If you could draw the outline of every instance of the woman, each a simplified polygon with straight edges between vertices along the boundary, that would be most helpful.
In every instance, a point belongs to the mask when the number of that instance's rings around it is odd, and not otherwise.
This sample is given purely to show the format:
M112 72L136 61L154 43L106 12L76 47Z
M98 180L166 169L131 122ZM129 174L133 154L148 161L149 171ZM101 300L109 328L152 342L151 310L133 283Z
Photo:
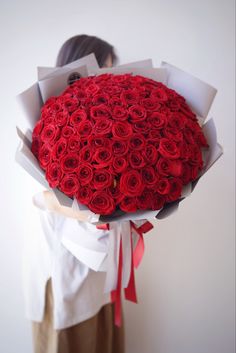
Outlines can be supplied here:
M62 66L74 61L91 53L95 54L99 67L110 67L117 63L117 57L112 46L105 41L98 38L94 36L82 35L78 35L69 39L64 43L59 51L56 63L56 66Z
M124 353L124 335L123 328L117 328L114 324L113 308L108 294L104 294L103 290L105 279L105 273L93 271L76 259L60 242L60 236L69 229L71 220L48 210L44 198L41 193L34 201L39 210L42 228L35 254L31 253L34 263L29 274L29 292L28 316L33 322L33 340L35 353ZM111 67L117 60L113 47L106 42L94 36L78 35L67 40L60 49L57 59L56 66L62 66L89 54L94 53L100 67ZM99 230L92 224L79 223L80 228L97 237L102 237L109 231ZM46 286L46 296L44 290Z

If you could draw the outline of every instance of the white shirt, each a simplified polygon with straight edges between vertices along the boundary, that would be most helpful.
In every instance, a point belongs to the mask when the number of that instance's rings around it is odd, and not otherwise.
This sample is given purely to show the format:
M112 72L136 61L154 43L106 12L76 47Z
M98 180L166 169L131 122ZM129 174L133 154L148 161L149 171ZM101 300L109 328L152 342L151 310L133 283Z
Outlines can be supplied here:
M61 329L72 326L92 317L97 314L101 307L110 302L110 294L104 292L106 273L93 271L81 262L68 251L63 245L60 240L64 232L68 232L69 221L65 217L50 211L38 208L41 225L41 229L31 234L30 238L25 245L23 256L23 288L25 300L26 313L26 317L33 321L40 322L43 320L45 305L45 292L47 280L52 277L52 288L54 300L54 329ZM102 230L98 230L94 225L87 223L81 223L77 221L80 228L84 230L87 229L88 234L97 237L104 237L108 231Z

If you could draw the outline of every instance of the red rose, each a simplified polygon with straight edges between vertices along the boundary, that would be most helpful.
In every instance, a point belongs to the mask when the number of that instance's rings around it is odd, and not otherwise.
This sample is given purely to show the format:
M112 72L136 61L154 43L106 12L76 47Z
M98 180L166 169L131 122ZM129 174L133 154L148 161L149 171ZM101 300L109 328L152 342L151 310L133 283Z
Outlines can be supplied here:
M76 174L66 174L62 179L59 186L60 190L67 195L67 196L72 197L78 192L79 187L79 183L78 178Z
M122 193L126 196L136 196L140 195L144 188L144 187L141 176L139 172L135 170L132 170L125 172L121 175L120 182L120 189Z
M128 151L128 143L124 140L117 140L113 139L112 142L112 152L114 155L115 156L124 156Z
M156 141L154 142L158 142L158 146L159 146L159 142L162 137L163 137L161 131L161 130L156 129L152 129L149 133L149 142Z
M203 163L201 151L198 147L197 145L189 145L190 155L190 163L193 165L197 165L201 167L202 167Z
M52 153L53 159L56 160L60 158L65 154L66 154L67 146L67 139L61 137L56 143L53 148Z
M95 189L100 189L104 190L106 188L110 187L112 184L113 177L112 176L107 170L103 169L98 169L94 171L93 180L92 184Z
M101 135L105 135L111 132L112 122L111 120L103 118L99 118L101 119L97 120L93 128L93 133L97 136Z
M156 188L156 190L159 194L164 195L165 195L169 194L171 186L170 182L168 178L163 177L161 178L157 181Z
M69 115L68 111L64 110L59 112L58 111L55 115L55 119L54 117L55 123L56 125L60 127L66 126L69 120L70 115Z
M43 119L44 126L51 125L49 124L55 125L55 120L53 116L48 115L48 116Z
M111 164L112 160L112 155L111 151L106 148L102 147L98 147L100 148L97 148L93 156L93 161L97 163L99 163L94 167L97 168L102 168Z
M183 135L182 131L176 128L166 127L163 132L164 137L170 140L172 140L178 143L178 142L182 142L183 140Z
M77 127L80 122L86 120L87 116L86 112L84 111L86 110L81 109L77 109L70 117L70 123L71 125Z
M42 114L44 118L47 118L49 116L53 116L53 117L59 112L63 110L63 106L61 104L60 99L56 98L55 102L51 104L46 107L45 106L45 110L44 112L44 107L42 113Z
M158 160L156 167L157 172L162 176L168 176L170 174L171 164L171 160L170 160L162 157L161 156Z
M161 138L156 137L154 138L149 138L148 142L154 146L155 146L155 147L157 150L158 151Z
M160 141L159 148L158 150L163 157L173 159L177 159L180 155L180 150L175 142L166 138L162 138Z
M93 193L92 192L91 188L88 186L81 186L76 194L76 199L81 203L87 205L90 201Z
M118 86L125 90L126 91L122 92L127 94L126 96L122 97L124 102L124 104L130 104L138 98L139 97L134 94L136 93L135 90L131 89L129 89L130 87L130 77L127 76L127 77L122 80L119 80ZM128 92L129 91L131 92Z
M146 143L144 138L142 134L138 134L136 132L136 134L134 133L131 137L129 143L130 147L133 149L138 150L142 150L145 146Z
M176 112L180 110L180 102L178 100L174 99L170 100L170 98L167 104L169 108L172 112L175 112L176 110Z
M198 165L193 165L195 166L192 166L190 170L191 170L191 180L193 180L197 179L199 173L199 169L200 169Z
M94 106L96 106L100 107L101 110L102 106L105 107L105 111L107 108L106 104L108 103L109 99L109 95L105 94L96 94L93 98L92 102ZM96 111L96 109L93 109L93 111Z
M145 120L147 115L147 112L145 108L141 105L132 105L128 110L130 118L132 122L136 122L138 121Z
M167 94L164 89L160 88L156 88L158 89L153 90L151 94L151 97L154 98L158 99L159 102L164 102L168 100L168 98Z
M48 182L50 187L54 188L58 186L61 179L62 173L59 164L54 162L55 163L52 163L48 164L46 172L46 178Z
M112 213L115 209L115 205L114 201L111 196L109 196L106 192L102 191L99 190L94 192L89 203L89 207L91 211L97 214L106 215L108 215Z
M57 99L57 97L50 97L45 103L42 109L43 112L44 110L47 111L52 105L56 103Z
M142 87L146 89L145 90L149 92L150 94L153 91L158 84L156 81L149 79L146 78L142 80Z
M149 190L145 189L140 196L137 196L137 205L138 209L146 210L151 208L152 200L152 196L153 192Z
M199 147L203 147L205 148L209 147L209 146L205 137L203 133L202 132L201 130L200 132L196 133L195 137L196 143L197 143Z
M159 174L163 176L167 176L169 175L178 177L182 174L183 170L183 165L181 161L179 160L171 160L160 157L158 161L156 167L157 170Z
M176 113L170 113L168 119L168 125L172 128L174 128L180 130L184 129L186 122L186 118L184 114L175 112Z
M61 104L63 104L63 108L64 106L67 110L67 111L71 113L75 111L76 110L78 106L78 102L76 98L66 97L65 98L61 98Z
M116 120L122 121L123 120L127 120L128 114L128 112L126 108L122 106L118 105L115 105L112 112L112 118ZM113 102L115 102L114 99L116 98L113 98Z
M185 128L183 132L184 133L184 137L187 143L192 144L194 144L194 133L189 128Z
M51 160L51 146L44 144L39 150L39 154L38 156L40 164L40 166L44 169L45 169Z
M147 90L146 91L144 87L140 87L139 90L139 94L140 100L142 99L149 98L150 96L150 91Z
M135 169L140 169L144 167L145 166L145 162L144 158L141 153L142 152L136 151L131 151L128 155L128 160L131 167Z
M137 199L134 197L128 197L126 195L120 203L120 205L119 205L121 210L125 212L135 212L137 209Z
M110 114L110 110L105 104L101 104L97 106L92 106L90 110L90 114L93 119L96 120L100 118L110 118L111 112Z
M180 198L181 197L182 187L183 186L182 182L180 178L172 178L168 181L170 181L170 189L169 193L167 197L167 200L170 202L174 201Z
M61 168L64 173L68 173L75 172L77 169L79 165L79 158L78 154L72 152L67 154L61 158L60 163Z
M94 77L94 81L96 84L100 84L109 79L110 79L110 75L106 73L102 74L98 76L96 76Z
M146 145L142 153L143 153L144 159L146 160L147 164L155 164L157 160L158 156L158 153L156 147L150 144L149 144L147 145Z
M190 146L184 139L180 144L180 157L183 162L188 162L191 156L191 153Z
M99 91L99 87L98 85L94 83L90 83L86 88L85 90L87 94L93 96Z
M121 85L123 88L122 84L126 84L125 85L129 82L129 79L131 75L129 74L125 74L121 75L117 75L112 77L113 82L114 82Z
M95 149L99 147L105 147L109 149L111 148L111 140L109 138L102 136L98 136L90 135L88 139L88 143L91 147L91 148Z
M76 97L78 98L79 102L83 103L88 97L87 94L84 89L77 89L76 92Z
M160 193L155 192L152 197L151 204L151 209L154 210L160 210L164 205L166 201L166 196L164 195L158 194Z
M79 152L81 145L81 140L80 140L78 135L73 135L69 137L68 142L68 147L71 151L78 152Z
M87 163L81 163L78 167L76 173L77 171L78 178L80 182L81 185L83 186L90 183L93 178L93 169L91 164Z
M150 125L156 129L161 129L166 126L167 120L166 115L162 113L158 112L152 112L150 116L147 119L147 120L150 124Z
M120 192L120 187L119 182L115 181L117 180L115 179L114 178L113 185L110 186L107 190L108 194L116 201L116 204L118 204L124 199L124 195Z
M145 166L141 171L141 174L143 179L143 183L144 183L146 187L151 189L154 188L154 187L157 182L158 178L156 172L153 167L149 166Z
M113 168L115 173L120 173L124 171L124 169L125 171L128 165L127 161L124 157L118 156L119 157L114 157L113 162Z
M160 104L156 99L152 98L146 98L142 99L140 103L141 103L141 104L147 111L151 111L158 110L161 106Z
M122 100L124 105L131 105L136 103L138 99L138 95L136 91L131 89L128 89L124 91L121 94L121 100Z
M112 84L110 85L108 85L103 88L104 92L106 92L109 96L113 96L118 95L120 94L122 89L121 88L121 87L116 86ZM110 104L110 101L109 102Z
M76 126L76 130L79 135L81 138L85 138L87 139L88 135L89 137L91 133L93 128L93 124L89 121L88 120L84 120L82 121Z
M141 133L143 133L144 134L149 132L150 128L151 127L149 122L145 121L138 121L133 123L133 128L134 132Z
M76 133L75 131L72 127L68 126L64 126L61 131L61 136L65 138L67 140L68 138Z
M72 84L71 84L63 91L62 96L67 95L65 96L70 95L70 96L75 95L73 96L77 95L78 89L79 91L79 86L77 84L78 80L76 81Z
M113 127L112 125L112 130L113 136L117 139L127 139L131 137L133 131L132 130L132 125L127 122L123 122L119 121L121 122L114 122Z
M78 153L80 163L85 162L90 162L92 161L93 151L90 146L85 146L80 150L79 155Z
M182 179L183 185L184 185L188 184L191 180L192 175L191 174L191 168L189 164L188 163L184 163L183 166L183 171L181 177L181 181Z
M110 106L114 107L112 108L114 109L116 107L122 107L123 105L123 104L122 100L118 97L114 96L114 97L112 96L109 101ZM112 114L113 116L114 114L114 110L113 111ZM114 116L112 117L115 118ZM121 120L120 118L119 120Z
M34 138L38 138L39 137L44 126L44 124L43 120L39 120L36 124L33 130L32 135L32 141Z
M50 124L46 126L45 125L41 132L40 137L41 135L41 140L45 143L53 144L56 139L58 138L59 134L59 129L55 126L52 124Z
M182 175L183 169L183 165L181 160L171 160L170 167L170 175L177 177L180 177Z
M33 154L34 154L37 159L38 159L39 155L39 150L41 149L42 143L40 139L41 138L37 138L35 137L32 142L31 146L31 150Z
M187 105L186 103L182 102L180 106L180 111L190 118L193 119L197 116L190 110L190 109Z

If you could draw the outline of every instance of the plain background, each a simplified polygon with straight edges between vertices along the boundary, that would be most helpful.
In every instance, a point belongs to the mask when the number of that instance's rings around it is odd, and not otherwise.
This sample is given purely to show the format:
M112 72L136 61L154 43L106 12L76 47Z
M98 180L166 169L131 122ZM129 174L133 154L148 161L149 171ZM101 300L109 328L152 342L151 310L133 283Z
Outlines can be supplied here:
M68 1L1 0L0 7L1 44L0 63L1 74L0 101L1 124L0 133L1 182L0 289L0 351L6 353L32 353L30 323L25 319L21 277L22 251L24 234L34 227L37 232L37 221L31 205L31 195L40 188L29 176L14 163L14 154L18 143L15 132L15 124L22 126L23 119L14 97L36 80L36 66L53 66L61 44L72 35L84 33L99 36L115 45L121 63L149 58L158 66L163 59L195 75L219 90L209 115L214 117L218 133L218 140L224 147L224 155L201 180L191 197L181 204L179 211L170 218L157 223L154 231L146 235L146 251L143 262L136 274L139 304L124 303L127 353L234 353L234 197L234 129L235 125L234 98L234 0L228 0L172 0Z

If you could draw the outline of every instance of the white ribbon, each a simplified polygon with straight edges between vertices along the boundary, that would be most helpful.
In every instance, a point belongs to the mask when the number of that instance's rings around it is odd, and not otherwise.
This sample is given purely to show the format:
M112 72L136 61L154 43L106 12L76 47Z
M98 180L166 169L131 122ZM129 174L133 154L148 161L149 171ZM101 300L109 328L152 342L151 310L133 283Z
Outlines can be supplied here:
M122 254L123 252L122 261L123 266L122 269L122 286L123 288L127 288L129 281L131 273L131 261L132 253L131 244L132 240L131 233L130 221L124 221L126 222L122 222L121 239L122 237Z
M107 267L107 272L104 291L106 293L116 289L117 285L118 273L119 255L120 247L121 231L121 227L122 223L118 221L119 222L113 222L109 223L109 242L108 249L107 264L106 269Z
M109 292L117 288L118 272L119 262L119 258L121 239L122 241L122 288L126 288L129 282L131 271L131 241L130 222L126 221L120 222L118 221L109 223L110 227L109 240L107 262L107 273L105 285L105 292Z

